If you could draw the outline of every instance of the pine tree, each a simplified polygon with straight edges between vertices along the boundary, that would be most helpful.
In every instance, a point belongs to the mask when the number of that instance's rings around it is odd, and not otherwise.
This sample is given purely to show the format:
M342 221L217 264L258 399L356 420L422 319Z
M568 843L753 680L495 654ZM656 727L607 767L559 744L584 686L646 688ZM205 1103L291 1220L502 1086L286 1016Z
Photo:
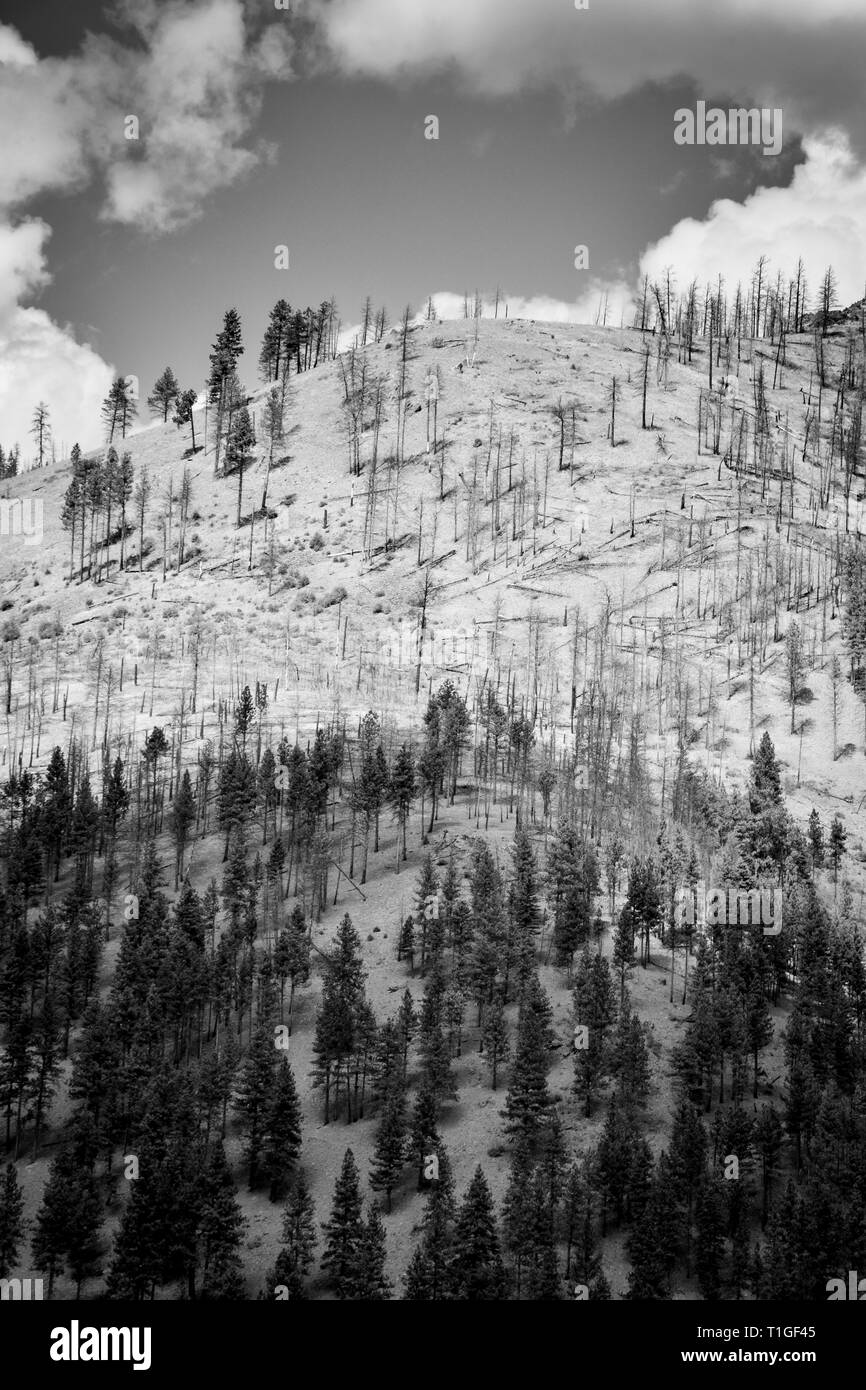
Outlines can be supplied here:
M378 1301L390 1299L393 1287L385 1272L386 1252L385 1230L379 1210L372 1203L368 1209L366 1220L361 1222L361 1232L355 1268L352 1279L352 1298L364 1301Z
M388 1096L376 1136L370 1179L370 1185L374 1191L385 1191L388 1213L392 1208L392 1193L400 1178L407 1159L407 1121L405 1097L401 1087L394 1087Z
M277 1201L283 1199L288 1191L297 1165L301 1146L301 1109L293 1073L287 1059L283 1057L278 1064L264 1127L261 1165L264 1176L270 1182L270 1200Z
M494 1091L497 1087L498 1070L501 1063L507 1062L510 1055L510 1049L503 1005L500 999L496 999L485 1009L481 1040L481 1050L486 1053L487 1066L491 1074L491 1084Z
M565 1277L590 1288L601 1272L596 1225L597 1219L597 1203L592 1189L590 1163L585 1159L581 1162L573 1162L568 1173L564 1194L561 1227L566 1243L566 1262Z
M536 976L532 976L519 1011L516 1044L504 1111L509 1133L518 1135L531 1145L537 1137L546 1115L554 1103L546 1079L550 1063L549 1052L554 1038L550 1024L550 1004Z
M470 974L473 993L480 1011L493 1000L499 974L504 970L507 947L507 937L500 875L487 844L480 842L474 856L471 889L474 946L470 969Z
M122 377L117 377L113 381L102 407L102 417L107 429L107 441L109 445L113 443L114 434L119 429L124 440L138 409L131 383Z
M414 973L415 935L415 925L413 916L409 915L405 920L401 929L398 944L398 959L408 958L411 971Z
M613 934L613 968L620 976L620 1006L626 996L626 989L628 985L628 977L636 965L634 941L634 913L625 905L617 918L616 929Z
M520 1298L523 1291L524 1272L530 1258L535 1234L535 1216L532 1203L532 1193L535 1171L530 1147L526 1141L519 1138L513 1150L508 1183L502 1205L502 1221L503 1243L513 1262L511 1274L516 1297Z
M48 1271L48 1295L50 1299L55 1277L67 1267L76 1284L76 1298L85 1279L94 1273L99 1251L99 1234L102 1217L102 1204L92 1167L94 1157L92 1128L85 1127L72 1133L52 1163L41 1206L37 1214L31 1250L36 1268ZM87 1144L76 1143L76 1133L88 1134Z
M274 1268L268 1275L266 1289L269 1297L275 1297L279 1291L280 1298L290 1300L306 1300L307 1296L305 1280L313 1263L316 1239L314 1206L304 1174L299 1173L289 1194L284 1211L281 1236L282 1242Z
M666 1300L670 1298L670 1282L676 1259L678 1228L675 1209L675 1196L664 1152L660 1157L645 1205L637 1217L628 1238L627 1247L632 1264L626 1298L633 1300Z
M196 817L196 803L192 788L189 771L185 768L173 804L173 828L176 850L175 875L175 889L177 889L185 850L189 834Z
M239 1300L245 1297L242 1257L242 1238L247 1224L241 1212L222 1144L216 1142L204 1177L200 1223L200 1235L203 1262L201 1296L203 1300Z
M458 1210L455 1223L453 1252L451 1262L452 1297L462 1300L483 1301L500 1300L506 1295L507 1279L501 1255L496 1219L489 1187L482 1169L478 1166Z
M249 1054L242 1067L236 1097L236 1109L246 1140L244 1152L249 1169L249 1184L251 1191L258 1185L262 1164L262 1154L268 1126L274 1119L273 1107L275 1094L274 1081L277 1057L275 1048L273 1027L267 1019L262 1019L254 1032Z
M17 1263L19 1247L25 1232L25 1224L23 1218L24 1203L17 1179L15 1166L10 1162L5 1169L3 1185L0 1191L0 1278L6 1278Z
M722 1180L717 1178L706 1178L699 1190L696 1209L695 1266L701 1294L705 1300L718 1300L721 1294L721 1272L725 1246L725 1206Z
M415 1249L404 1282L404 1299L419 1301L439 1301L448 1298L450 1293L450 1273L453 1244L453 1229L455 1210L453 1181L447 1154L443 1144L439 1143L436 1149L439 1174L431 1189L422 1219L422 1237Z
M508 998L509 976L513 967L518 981L518 996L521 997L526 980L533 969L540 918L537 896L538 892L538 872L530 836L524 827L518 825L512 848L512 875L508 895L509 940L505 964L504 997Z
M359 1174L352 1150L347 1148L335 1187L330 1219L322 1226L327 1240L322 1260L322 1268L329 1277L330 1284L339 1299L353 1298L364 1229L361 1198L359 1190Z
M755 1122L754 1141L761 1168L762 1202L761 1225L765 1228L769 1214L773 1183L780 1173L779 1159L781 1154L783 1134L782 1122L773 1106L763 1104Z
M396 868L398 873L401 860L405 862L407 857L406 834L409 812L416 793L416 781L414 760L411 749L404 743L400 748L395 759L387 789L388 798L398 824Z
M800 691L800 687L805 671L805 664L802 634L798 622L794 618L790 623L786 633L785 644L786 674L791 715L790 724L790 733L795 733L795 708Z
M192 388L188 388L177 395L174 414L172 418L175 425L179 429L188 424L191 430L191 448L193 455L196 451L195 436L195 425L194 412L199 394Z
M413 1109L410 1131L410 1156L418 1169L418 1178L417 1191L422 1191L425 1159L428 1154L434 1153L441 1142L438 1134L437 1125L438 1108L436 1098L423 1084L418 1091Z
M163 423L167 422L169 411L177 401L180 393L178 381L170 367L166 367L154 385L153 390L147 401L148 405L156 416L162 416Z
M641 860L636 858L632 861L629 871L626 906L630 912L632 920L641 939L641 964L645 969L649 963L650 935L659 930L662 918L662 910L656 866L651 859Z
M561 1280L558 1265L555 1232L555 1208L550 1204L543 1173L536 1169L532 1186L530 1204L532 1227L530 1258L526 1281L526 1298L535 1301L559 1301L562 1297Z
M554 915L553 939L557 964L567 967L570 976L574 954L589 938L593 896L598 890L599 882L597 861L593 849L581 843L576 826L564 820L560 825L549 852L547 874Z
M834 873L834 883L838 881L838 871L845 852L847 833L838 814L834 816L829 837L828 857Z
M633 1114L618 1107L614 1100L609 1109L595 1154L595 1183L602 1201L602 1234L606 1232L607 1219L612 1208L618 1222L622 1221L626 1213L640 1208L644 1199L647 1179L647 1165L652 1162L648 1146L640 1137Z
M617 1028L612 1041L610 1070L616 1081L616 1091L618 1102L625 1107L645 1105L648 1097L651 1077L649 1054L645 1033L638 1014L630 1009L630 1001L627 993L623 996Z
M824 835L823 829L818 811L814 807L810 814L808 825L808 835L811 851L813 870L823 867L825 854Z
M427 1092L434 1097L437 1108L445 1101L458 1099L458 1095L451 1060L450 1049L441 1026L438 1022L422 1040L421 1048L423 1068L422 1073L422 1085Z
M238 471L238 492L236 526L241 527L244 471L252 459L252 452L256 444L255 432L246 406L242 406L233 412L227 439L225 457L225 472Z
M753 814L757 814L770 807L781 803L782 796L779 764L775 756L775 749L769 734L765 731L762 736L754 757L749 790L750 803Z
M707 1136L699 1111L688 1099L682 1099L675 1111L669 1151L670 1166L679 1199L684 1206L684 1225L686 1240L686 1257L687 1269L690 1258L692 1221L698 1194L706 1174Z
M582 1030L576 1034L574 1056L574 1091L584 1102L584 1112L587 1118L592 1114L592 1104L608 1065L608 1039L616 1014L615 995L607 958L591 953L586 946L579 962L574 985L574 1019L576 1028Z

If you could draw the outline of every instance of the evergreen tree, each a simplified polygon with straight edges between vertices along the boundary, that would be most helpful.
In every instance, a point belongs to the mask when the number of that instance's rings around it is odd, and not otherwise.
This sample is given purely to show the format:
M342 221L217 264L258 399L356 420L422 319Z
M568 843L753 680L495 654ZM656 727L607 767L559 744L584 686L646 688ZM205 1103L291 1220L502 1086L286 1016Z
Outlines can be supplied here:
M498 976L504 967L507 947L507 937L500 875L487 845L481 841L475 850L471 884L471 896L474 946L470 972L473 994L478 1004L479 1016L484 1006L493 1000Z
M834 882L838 882L838 871L845 852L847 833L838 814L834 816L829 837L828 857L834 873Z
M438 1106L435 1095L426 1087L422 1085L416 1096L412 1117L410 1132L410 1156L418 1169L418 1191L422 1190L424 1179L424 1166L427 1155L436 1152L441 1142L438 1134L437 1125Z
M574 1091L584 1102L584 1113L588 1118L592 1112L592 1104L608 1064L608 1039L616 1014L615 994L607 959L591 953L586 945L579 963L574 984L574 1019L576 1028L583 1030L576 1034L574 1056Z
M453 1229L455 1210L453 1181L444 1145L439 1143L436 1150L439 1172L438 1178L432 1185L422 1220L422 1237L415 1249L404 1282L404 1299L418 1301L440 1301L449 1297L451 1260L453 1245Z
M103 403L101 414L107 430L107 442L111 446L116 431L120 429L121 437L125 437L138 411L131 381L118 377L113 380L108 394ZM91 476L96 479L96 469Z
M554 1038L550 1024L550 1004L536 976L532 976L519 1011L516 1046L504 1111L510 1133L518 1135L530 1144L534 1143L546 1115L554 1103L546 1079L550 1064L549 1051Z
M301 1109L293 1073L287 1059L283 1056L278 1064L264 1126L261 1168L270 1185L270 1200L277 1201L283 1199L288 1191L297 1164L301 1146Z
M513 1151L508 1182L502 1206L502 1221L503 1243L513 1262L511 1272L516 1298L520 1298L523 1292L524 1274L531 1258L536 1234L532 1194L535 1172L530 1145L519 1137Z
M695 1219L696 1229L695 1263L699 1287L704 1300L718 1300L721 1293L721 1274L725 1245L725 1206L722 1180L715 1177L704 1180L698 1195Z
M249 1053L242 1067L236 1097L236 1110L246 1139L244 1153L249 1169L249 1186L252 1191L259 1182L263 1151L269 1126L282 1123L285 1117L282 1113L278 1120L274 1113L276 1056L273 1027L267 1019L262 1019L254 1031ZM288 1085L283 1071L283 1086ZM286 1102L285 1089L282 1098Z
M625 996L629 975L636 965L635 936L635 925L632 909L626 905L620 912L614 934L612 958L613 967L619 977L621 1004Z
M561 1223L561 1230L566 1242L566 1262L565 1277L586 1286L588 1290L601 1273L601 1262L598 1254L597 1221L597 1204L592 1188L590 1164L586 1160L573 1162L569 1170L565 1187Z
M518 993L521 997L526 980L533 969L536 951L536 941L540 920L537 896L538 890L538 872L530 836L524 827L518 825L512 848L512 873L508 896L509 937L505 964L504 997L508 997L509 978L513 968L518 979Z
M543 1173L536 1168L531 1194L532 1240L529 1267L526 1280L526 1297L534 1301L558 1301L562 1299L561 1280L558 1265L555 1234L555 1208L550 1205Z
M23 1218L24 1203L17 1179L15 1166L10 1163L6 1166L2 1188L0 1192L0 1278L6 1278L17 1263L19 1247L25 1232L25 1224Z
M175 412L172 418L175 425L179 429L188 424L191 430L191 448L194 455L196 451L195 436L195 423L194 412L199 394L192 387L180 392L176 400Z
M627 992L622 1000L617 1028L612 1040L610 1066L611 1073L616 1081L616 1091L618 1102L625 1107L645 1105L648 1097L651 1077L649 1054L644 1028L636 1012L630 1010L630 1002Z
M196 816L196 803L192 788L189 771L185 769L173 803L173 828L176 850L175 875L175 890L177 888L185 850L190 831L194 824Z
M409 960L410 969L414 974L415 936L415 925L413 916L409 915L405 920L401 929L398 941L398 961L406 956Z
M358 1169L351 1149L347 1149L335 1188L330 1218L322 1227L327 1240L321 1264L338 1299L353 1298L364 1231Z
M819 814L814 807L810 814L808 825L808 836L811 849L811 855L813 870L823 867L825 855L824 833Z
M76 1299L84 1281L94 1273L99 1253L99 1235L102 1218L102 1203L92 1169L94 1156L92 1127L81 1121L72 1131L51 1166L41 1205L36 1217L31 1255L37 1268L48 1272L48 1295L50 1299L55 1277L67 1267L76 1285ZM79 1136L87 1136L82 1143Z
M386 1247L385 1229L378 1209L372 1203L368 1209L366 1220L362 1222L356 1263L352 1281L352 1298L365 1301L381 1301L391 1298L393 1286L385 1273Z
M239 1300L245 1297L241 1250L243 1234L247 1224L241 1212L222 1144L217 1142L212 1152L204 1177L199 1231L203 1260L201 1295L202 1300Z
M166 367L154 385L153 390L147 402L155 416L162 416L163 423L167 422L169 411L177 401L180 393L179 384L171 368Z
M401 858L404 863L407 857L406 832L409 812L417 791L414 759L411 750L404 742L397 753L391 773L387 790L388 798L398 824L396 868L399 873Z
M375 1191L384 1191L389 1214L392 1207L392 1193L402 1174L407 1155L407 1123L405 1098L401 1088L394 1088L388 1096L376 1136L369 1186Z
M659 933L662 927L663 912L661 898L658 869L652 858L641 861L635 860L630 868L626 904L630 909L641 939L641 964L645 969L649 963L651 935Z
M278 1289L283 1300L306 1300L307 1294L305 1281L312 1266L316 1242L314 1206L304 1174L299 1173L289 1194L284 1211L282 1227L282 1244L274 1267L268 1276L266 1286L268 1297L275 1297Z
M504 1010L501 1000L494 1000L485 1011L480 1050L486 1053L487 1066L490 1071L492 1089L496 1091L499 1066L508 1060L510 1053Z
M749 796L752 813L757 814L775 805L781 804L782 796L779 764L775 756L775 749L769 734L765 731L762 736L754 757L750 783Z
M501 1254L496 1219L489 1187L482 1169L478 1166L457 1213L454 1232L454 1243L451 1264L452 1296L461 1300L499 1300L505 1296L507 1281Z
M675 1265L678 1231L673 1186L664 1153L660 1157L645 1205L637 1217L628 1238L627 1247L632 1264L626 1298L633 1300L666 1300L670 1298L671 1276Z

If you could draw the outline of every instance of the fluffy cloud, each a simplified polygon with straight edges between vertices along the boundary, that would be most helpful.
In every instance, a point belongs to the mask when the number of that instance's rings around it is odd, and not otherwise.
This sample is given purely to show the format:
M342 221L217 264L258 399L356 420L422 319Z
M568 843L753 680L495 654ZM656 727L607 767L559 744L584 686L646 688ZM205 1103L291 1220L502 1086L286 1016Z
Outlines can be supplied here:
M802 256L813 292L828 264L836 271L841 303L848 304L862 297L866 259L866 169L856 160L846 134L838 130L804 139L805 162L796 167L790 186L760 188L741 204L725 198L714 203L703 221L685 219L646 251L641 260L641 272L658 278L667 266L674 267L681 285L722 274L730 288L741 282L746 286L759 256L770 253L772 269L790 276Z
M34 407L39 399L49 403L55 445L60 457L78 440L85 448L97 444L99 407L106 394L113 374L111 369L89 345L78 342L71 329L58 325L40 308L18 307L0 322L0 415L4 447L18 442L25 458L32 453L29 431Z
M501 293L499 305L499 317L504 320L506 303L509 319L557 323L593 324L602 322L604 297L607 296L606 325L617 328L621 323L630 324L633 315L634 301L632 289L624 280L605 282L593 278L584 293L571 303L546 295L525 297ZM451 291L435 291L412 320L417 326L426 320L428 300L432 298L436 317L442 320L464 321L464 294ZM361 324L355 324L341 330L337 345L340 351L348 350L359 339ZM495 312L495 299L482 297L483 317L492 318ZM400 325L392 324L390 332L396 334ZM470 299L470 312L474 307L474 295ZM466 326L471 335L471 319Z
M30 296L46 282L45 245L51 230L39 219L27 219L16 226L0 225L0 417L3 446L20 445L25 459L30 453L29 429L34 406L41 399L49 403L58 447L80 440L85 445L92 442L95 420L111 379L111 368L87 345L78 343L70 330L54 323L42 309L21 306L19 301Z
M116 12L131 32L127 42L104 35L88 35L79 52L64 58L41 58L10 26L0 25L0 272L0 426L3 444L19 440L26 452L29 419L38 398L50 403L57 437L89 446L97 442L99 407L113 371L90 347L77 342L71 330L24 303L50 280L43 250L51 229L37 219L16 220L22 208L43 192L71 192L98 178L104 183L101 217L153 233L168 232L200 216L208 196L240 179L272 152L252 134L260 110L262 82L291 77L292 42L287 24L278 16L269 23L243 0L120 0ZM139 141L125 139L125 118L133 114L139 121Z
M474 90L493 95L516 92L528 86L551 82L606 97L618 97L650 80L662 82L684 75L692 77L704 95L752 96L763 105L783 105L789 128L839 121L858 128L866 82L862 60L866 15L862 0L730 0L714 5L688 0L606 0L590 0L585 12L564 0L436 0L436 4L407 4L405 0L307 0L307 9L318 19L334 59L345 71L384 77L415 71L453 70Z
M581 296L571 303L544 295L526 297L507 294L500 298L499 316L504 317L507 302L509 318L545 322L589 324L601 321L603 298L607 295L607 326L618 326L624 315L626 323L630 321L632 293L630 288L623 280L608 284L593 280ZM447 320L458 320L464 318L464 295L448 291L439 291L432 295L437 317ZM483 317L493 317L495 310L494 299L483 298ZM416 323L424 320L426 311L422 311L416 318ZM470 298L470 312L474 305Z
M266 144L249 145L249 136L260 110L262 80L291 77L292 44L287 26L271 25L254 42L247 29L240 0L207 0L194 7L184 4L137 7L129 11L147 46L144 59L128 52L118 55L117 45L94 47L97 62L115 63L124 74L123 103L115 106L112 130L105 132L110 157L106 165L107 199L103 214L106 218L162 233L198 217L207 195L240 179L270 154ZM122 138L123 115L136 114L140 123L141 157L136 143Z

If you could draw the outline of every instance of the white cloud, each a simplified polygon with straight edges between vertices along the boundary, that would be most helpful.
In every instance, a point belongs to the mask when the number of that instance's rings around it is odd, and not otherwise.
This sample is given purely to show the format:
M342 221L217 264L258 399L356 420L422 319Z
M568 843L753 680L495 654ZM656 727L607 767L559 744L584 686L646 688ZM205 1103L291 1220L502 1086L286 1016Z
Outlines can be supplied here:
M507 304L509 319L534 320L542 322L593 324L599 322L603 297L607 294L607 326L618 326L623 315L626 323L630 322L632 290L624 281L605 283L593 279L586 290L572 303L548 295L520 296L503 293L500 298L499 317L504 319ZM447 291L437 291L432 296L437 317L447 320L462 320L464 316L464 294ZM488 318L495 314L495 299L482 295L483 317ZM422 308L414 322L423 322L427 309ZM469 296L470 315L474 307L474 296Z
M12 27L0 24L0 283L0 443L19 442L27 457L29 420L37 400L44 399L51 408L57 440L91 446L99 442L99 409L113 372L91 347L78 343L71 328L53 323L46 313L25 303L50 280L43 250L51 229L36 219L17 220L22 209L41 193L74 191L101 175L104 182L103 218L157 234L187 224L203 212L207 198L271 157L270 147L252 137L261 104L263 81L290 78L293 47L288 28L278 15L269 23L244 0L119 0L118 15L132 30L129 43L104 35L88 35L80 51L65 58L40 58ZM140 141L125 140L124 121L129 114L139 119Z
M70 329L58 325L42 309L16 307L9 316L0 320L0 420L4 447L19 442L24 459L32 455L32 443L29 432L33 409L40 399L49 405L55 443L58 451L65 445L66 452L76 440L86 449L100 443L99 406L107 392L113 374L111 369L89 345L78 342Z
M255 41L248 33L240 0L206 0L194 6L174 4L128 11L148 44L144 59L126 50L120 57L117 47L94 49L100 60L118 64L127 75L121 106L115 106L111 129L105 134L112 153L106 163L107 197L103 217L157 232L168 231L197 218L208 195L237 181L269 156L267 147L260 143L251 148L247 142L261 106L261 81L290 78L292 50L290 35L284 26L270 26ZM137 115L140 125L140 143L123 139L122 121L125 114Z
M112 377L111 368L87 345L78 343L69 329L56 325L44 311L19 304L47 280L44 247L51 230L39 219L28 219L14 227L0 224L0 442L6 447L19 443L24 458L31 456L30 425L34 407L40 399L49 404L57 446L79 441L86 447L98 442L98 410Z
M680 286L722 275L731 290L740 282L747 285L759 256L770 255L772 270L790 276L802 256L813 292L829 264L836 272L841 303L848 304L863 296L866 261L866 169L856 160L846 134L838 130L804 139L805 162L796 167L789 187L761 187L741 204L727 198L714 202L704 220L684 219L641 257L641 273L657 278L668 265L675 269Z
M347 72L385 77L409 72L453 70L474 90L494 95L552 82L566 89L582 88L605 97L620 96L650 80L664 82L684 74L693 78L706 95L754 95L764 105L777 105L783 97L788 126L857 115L865 90L861 48L866 30L866 12L861 0L732 0L714 5L687 0L620 0L615 4L593 0L582 12L565 0L436 0L435 4L407 4L405 0L307 0L307 8L319 21L334 59Z

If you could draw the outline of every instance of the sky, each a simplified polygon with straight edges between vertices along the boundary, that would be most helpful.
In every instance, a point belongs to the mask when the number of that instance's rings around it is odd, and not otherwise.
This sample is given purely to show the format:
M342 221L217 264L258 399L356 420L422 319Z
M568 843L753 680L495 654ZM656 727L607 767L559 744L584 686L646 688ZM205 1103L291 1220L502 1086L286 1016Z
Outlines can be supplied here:
M229 305L240 311L247 349L240 370L251 387L268 310L280 296L301 308L335 296L344 325L357 323L367 294L397 320L406 304L418 312L432 293L442 313L459 313L463 292L502 290L512 315L591 322L604 291L617 322L641 278L674 265L679 283L747 280L760 254L786 275L802 254L813 287L832 263L843 304L861 297L866 279L866 147L863 0L587 0L584 10L566 0L306 0L219 0L3 0L0 41L0 444L32 453L28 421L40 399L50 408L58 454L100 444L99 405L113 375L134 374L145 397L163 366L171 365L184 386L202 386L211 345ZM776 157L753 145L680 145L674 141L675 112L710 106L757 106L782 112L784 139ZM289 246L289 269L274 268L277 245ZM575 269L577 245L588 247L588 267ZM424 136L437 116L438 140Z

